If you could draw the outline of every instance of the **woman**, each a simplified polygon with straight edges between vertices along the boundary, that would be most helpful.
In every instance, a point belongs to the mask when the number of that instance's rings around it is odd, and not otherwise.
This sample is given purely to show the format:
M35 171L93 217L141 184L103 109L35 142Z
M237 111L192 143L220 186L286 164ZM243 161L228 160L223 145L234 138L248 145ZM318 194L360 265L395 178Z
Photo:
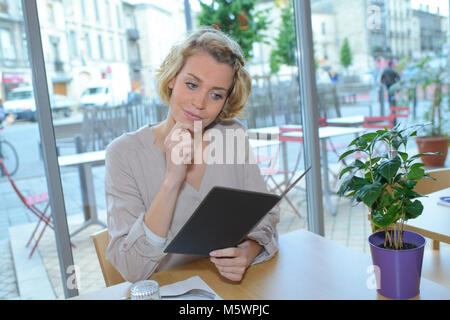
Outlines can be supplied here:
M268 192L256 164L252 164L247 139L244 163L225 164L218 161L211 164L203 151L198 158L198 150L211 150L208 132L222 132L225 137L225 130L242 131L243 126L233 119L244 107L251 89L251 80L244 66L244 59L238 44L217 30L206 28L194 32L183 42L173 47L157 73L158 89L162 102L170 106L166 120L154 126L146 126L134 132L123 135L112 142L107 148L105 186L110 241L107 251L107 258L126 280L133 282L149 278L152 273L170 268L201 258L196 256L163 253L164 248L177 233L213 186L223 186L263 192ZM211 261L223 277L235 281L240 281L249 265L270 259L278 249L276 226L279 220L279 213L274 209L248 234L247 238L235 248L225 248L211 252ZM227 157L234 152L233 159L242 155L242 151L233 148L226 148Z

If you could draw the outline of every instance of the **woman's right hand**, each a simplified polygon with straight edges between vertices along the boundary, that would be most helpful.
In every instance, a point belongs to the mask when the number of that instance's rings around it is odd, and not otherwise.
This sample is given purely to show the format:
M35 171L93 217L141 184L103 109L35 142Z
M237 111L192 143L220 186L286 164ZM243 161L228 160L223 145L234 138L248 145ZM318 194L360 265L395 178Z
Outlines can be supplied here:
M193 163L194 152L192 132L194 131L193 125L177 122L167 136L164 142L166 161L166 182L173 186L180 186L185 179L188 165Z

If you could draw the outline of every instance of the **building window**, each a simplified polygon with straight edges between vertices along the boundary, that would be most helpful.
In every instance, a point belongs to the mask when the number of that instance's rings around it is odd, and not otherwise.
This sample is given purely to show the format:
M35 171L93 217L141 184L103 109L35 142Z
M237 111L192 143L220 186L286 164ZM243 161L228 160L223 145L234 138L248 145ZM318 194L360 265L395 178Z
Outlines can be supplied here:
M99 21L100 19L99 13L98 0L94 0L93 5L94 3L94 9L96 21Z
M51 24L55 24L55 17L53 4L49 2L47 2L47 18L49 23Z
M111 26L111 10L109 0L106 0L105 5L105 13L107 21L107 25L110 26Z
M85 0L81 0L81 8L82 16L83 18L87 18L86 2Z
M117 23L118 28L121 28L122 27L121 18L120 11L120 7L118 4L116 7Z
M103 40L101 35L98 35L98 41L99 57L100 59L104 59L103 41Z
M3 59L14 60L16 57L15 50L12 42L11 35L10 31L6 29L0 29L0 43Z
M125 59L125 46L124 41L123 39L119 39L120 51L120 58L123 62Z
M85 42L86 50L86 54L88 58L92 59L92 51L91 47L90 38L88 33L85 33Z
M76 32L72 30L71 30L69 34L69 39L70 51L71 57L76 57L78 56L78 52L77 41Z
M8 5L7 0L0 0L0 12L4 13L8 13Z
M113 37L111 37L109 38L110 46L110 58L112 61L116 60L116 54L115 45Z

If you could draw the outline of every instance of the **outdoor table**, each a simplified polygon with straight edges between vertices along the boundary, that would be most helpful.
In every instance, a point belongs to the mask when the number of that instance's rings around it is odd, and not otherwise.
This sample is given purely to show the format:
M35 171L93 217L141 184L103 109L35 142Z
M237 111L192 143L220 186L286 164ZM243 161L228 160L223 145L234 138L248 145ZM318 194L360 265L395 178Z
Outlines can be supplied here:
M85 221L81 226L71 233L71 237L75 235L86 228L88 225L95 224L99 224L107 228L106 224L98 219L97 208L95 196L95 190L92 171L92 166L105 165L105 158L106 150L100 150L102 151L88 152L58 157L58 162L60 167L78 167L79 169L80 186L83 202Z
M326 122L327 124L332 126L351 127L360 127L363 125L364 121L364 116L358 115L359 116L340 117L327 119Z
M318 128L319 138L321 141L322 164L324 171L323 175L324 185L323 190L328 207L332 215L336 215L336 211L332 203L331 196L331 192L329 188L328 170L328 159L326 139L344 135L357 135L363 133L366 129L354 127L347 127L325 126ZM274 140L274 139L278 139L279 131L279 127L261 127L263 128L249 129L248 134L250 138ZM290 137L303 138L303 131L293 131L291 132L286 132L282 135ZM287 171L287 151L285 143L282 143L283 153L283 161L284 171ZM301 125L286 125L285 128L301 128Z

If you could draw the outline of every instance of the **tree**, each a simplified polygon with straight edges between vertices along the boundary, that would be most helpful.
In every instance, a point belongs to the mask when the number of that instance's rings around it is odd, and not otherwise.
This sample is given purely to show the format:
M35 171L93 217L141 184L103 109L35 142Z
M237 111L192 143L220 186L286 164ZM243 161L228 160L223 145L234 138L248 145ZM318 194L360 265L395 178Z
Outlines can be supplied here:
M250 60L253 56L252 51L254 42L265 42L265 36L262 32L267 29L268 25L267 10L255 10L256 0L213 0L210 4L206 4L199 0L201 11L197 16L200 26L210 26L222 31L230 36L239 43L247 60Z
M275 40L275 45L271 52L270 59L270 67L271 73L275 73L279 71L280 68L279 65L282 64L290 66L296 66L296 42L293 9L292 1L287 1L283 3L280 2L279 5L281 8L281 23L278 29L279 32L277 37Z
M351 49L349 43L348 38L345 38L343 44L341 48L340 57L340 61L343 67L347 69L352 63L353 59Z

